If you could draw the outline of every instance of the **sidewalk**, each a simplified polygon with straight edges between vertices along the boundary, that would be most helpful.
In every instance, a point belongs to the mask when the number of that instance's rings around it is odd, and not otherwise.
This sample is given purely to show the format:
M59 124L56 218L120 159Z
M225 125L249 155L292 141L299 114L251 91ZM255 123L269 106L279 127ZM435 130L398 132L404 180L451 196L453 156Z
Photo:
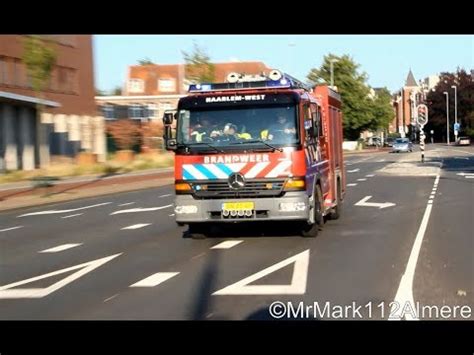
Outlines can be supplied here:
M0 185L0 211L54 203L73 200L87 197L91 197L163 186L174 182L174 168L165 168L117 175L81 177L62 179L50 187L40 188L33 188L31 182L12 183Z

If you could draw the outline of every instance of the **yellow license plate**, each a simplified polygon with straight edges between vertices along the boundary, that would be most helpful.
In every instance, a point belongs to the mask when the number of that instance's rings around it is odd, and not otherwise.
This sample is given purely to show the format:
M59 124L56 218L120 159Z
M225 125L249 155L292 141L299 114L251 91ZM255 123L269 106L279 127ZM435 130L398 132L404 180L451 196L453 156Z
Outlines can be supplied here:
M232 211L232 210L236 211L247 210L254 210L254 202L230 202L226 203L223 203L222 208L224 210Z

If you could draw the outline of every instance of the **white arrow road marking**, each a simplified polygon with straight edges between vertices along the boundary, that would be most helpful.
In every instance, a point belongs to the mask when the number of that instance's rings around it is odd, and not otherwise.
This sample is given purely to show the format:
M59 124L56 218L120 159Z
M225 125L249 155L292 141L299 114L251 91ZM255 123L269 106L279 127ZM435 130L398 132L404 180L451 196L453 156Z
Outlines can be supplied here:
M22 228L24 227L22 226L17 226L8 228L4 229L1 229L0 232L4 232L17 229Z
M350 183L348 184L346 185L348 186L357 186L357 183Z
M229 240L220 243L210 248L213 249L229 249L243 242L243 240Z
M382 203L366 202L373 196L366 196L355 204L355 206L377 207L380 209L388 207L391 207L397 205L394 203L386 202Z
M405 271L401 279L395 298L394 302L391 308L389 320L400 320L405 315L406 319L413 320L418 320L417 315L412 316L412 312L416 310L413 294L413 283L416 266L425 232L427 227L432 208L432 200L429 200L426 207L423 217L413 245ZM435 183L438 183L439 179L439 174L436 178Z
M213 295L252 295L297 294L305 294L310 251L308 250L293 256L265 269L213 293ZM292 280L290 285L247 285L286 266L294 263L294 267L293 271Z
M6 285L0 287L0 299L36 298L42 298L54 292L97 268L102 265L122 254L121 253L84 263L38 276ZM44 288L16 289L10 289L12 288L50 277L69 272L78 269L82 269L72 274L48 287Z
M130 287L152 287L156 286L173 277L179 274L179 272L160 272L152 275L136 283L129 286Z
M146 208L137 208L122 210L116 211L109 214L112 215L126 213L132 213L143 212L154 211L172 207L173 205L171 204L169 205L156 207Z
M49 210L36 212L24 214L17 217L22 217L29 216L38 215L57 214L73 212L86 209L97 207L110 204L113 202L106 202L104 203L103 203L87 206L74 209L60 210Z
M151 225L150 223L142 223L144 224L139 224L131 225L120 229L123 230L130 230L142 228L146 226Z
M62 251L75 247L82 245L82 243L70 243L72 244L67 244L59 245L59 246L44 250L39 252L40 253L52 253Z
M360 170L358 167L357 169L349 170L346 172L351 173L358 172Z

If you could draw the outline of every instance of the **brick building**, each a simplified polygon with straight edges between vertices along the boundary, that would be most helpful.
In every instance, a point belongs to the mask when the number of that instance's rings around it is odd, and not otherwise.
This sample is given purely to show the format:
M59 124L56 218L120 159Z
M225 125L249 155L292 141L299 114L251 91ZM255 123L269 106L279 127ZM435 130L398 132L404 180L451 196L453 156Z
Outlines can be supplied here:
M105 160L105 145L104 120L97 110L94 98L94 84L92 46L92 35L45 35L41 36L45 44L55 48L57 57L50 79L40 101L31 86L26 67L22 61L25 35L0 35L0 159L4 160L7 169L23 169L28 170L49 165L50 156L60 155L73 157L81 150L94 152L101 161ZM36 116L36 105L39 101L46 107L39 121Z

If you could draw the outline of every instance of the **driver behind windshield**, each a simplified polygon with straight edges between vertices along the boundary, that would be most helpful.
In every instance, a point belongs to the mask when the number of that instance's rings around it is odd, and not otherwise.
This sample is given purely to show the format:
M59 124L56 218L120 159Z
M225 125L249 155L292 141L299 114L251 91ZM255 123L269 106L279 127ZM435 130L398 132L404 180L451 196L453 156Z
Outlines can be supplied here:
M274 124L269 127L268 131L267 140L285 140L292 135L296 133L296 130L294 122L290 122L286 116L286 115L280 113L277 116L277 120Z

